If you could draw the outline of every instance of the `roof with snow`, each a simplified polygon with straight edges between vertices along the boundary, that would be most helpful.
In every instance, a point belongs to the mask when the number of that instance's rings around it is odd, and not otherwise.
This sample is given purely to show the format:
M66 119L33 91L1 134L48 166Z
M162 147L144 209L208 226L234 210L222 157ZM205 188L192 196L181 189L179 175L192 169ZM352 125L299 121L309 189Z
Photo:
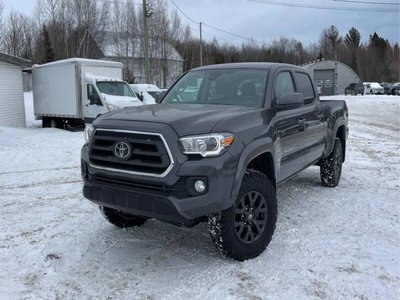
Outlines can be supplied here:
M0 61L5 62L10 64L15 65L22 67L30 67L32 64L30 60L25 59L0 52Z
M142 58L144 57L142 45L141 41L138 37L133 39L128 37L118 36L112 36L117 33L107 32L105 40L103 44L102 51L104 53L104 57L117 57L115 58L125 57ZM159 58L159 59L167 57L168 60L183 61L183 58L171 44L167 44L165 48L157 46L157 40L149 40L149 54L150 58Z

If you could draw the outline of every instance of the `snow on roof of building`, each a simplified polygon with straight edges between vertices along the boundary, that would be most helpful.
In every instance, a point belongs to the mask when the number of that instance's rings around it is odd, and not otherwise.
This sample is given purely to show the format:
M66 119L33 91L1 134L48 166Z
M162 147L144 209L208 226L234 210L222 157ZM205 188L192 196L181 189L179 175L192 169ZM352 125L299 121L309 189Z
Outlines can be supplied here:
M118 39L113 40L113 33L108 32L105 39L103 44L102 51L105 57L126 57L143 58L144 56L140 38L133 39L128 37L118 36ZM168 60L183 61L183 58L171 44L167 44L165 50L161 47L151 46L157 43L155 40L149 40L149 54L150 58L163 58L166 56ZM114 41L118 40L119 42Z
M0 61L15 65L22 67L30 67L32 64L30 60L25 59L0 52Z

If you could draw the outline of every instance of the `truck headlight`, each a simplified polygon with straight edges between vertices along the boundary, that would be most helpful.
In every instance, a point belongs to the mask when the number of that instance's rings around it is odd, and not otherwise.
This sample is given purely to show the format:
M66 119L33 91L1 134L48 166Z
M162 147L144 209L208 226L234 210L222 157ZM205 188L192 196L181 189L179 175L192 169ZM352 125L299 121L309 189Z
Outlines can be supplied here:
M109 112L113 111L114 110L120 109L120 107L114 105L108 104L107 103L107 108Z
M180 138L179 140L182 151L185 154L198 154L205 157L217 156L221 154L224 149L228 147L232 144L234 140L234 135L227 133L217 133L213 134L210 134Z
M94 127L90 124L88 124L85 126L84 133L84 137L87 144L89 144L94 131Z

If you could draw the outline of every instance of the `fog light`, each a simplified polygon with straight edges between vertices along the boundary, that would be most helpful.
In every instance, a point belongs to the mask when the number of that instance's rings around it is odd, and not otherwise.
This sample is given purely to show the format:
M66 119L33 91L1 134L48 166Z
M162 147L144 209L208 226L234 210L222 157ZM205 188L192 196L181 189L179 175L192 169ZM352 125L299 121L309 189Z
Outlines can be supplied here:
M201 193L205 191L206 187L206 186L205 182L201 180L197 180L194 185L195 190L199 193Z

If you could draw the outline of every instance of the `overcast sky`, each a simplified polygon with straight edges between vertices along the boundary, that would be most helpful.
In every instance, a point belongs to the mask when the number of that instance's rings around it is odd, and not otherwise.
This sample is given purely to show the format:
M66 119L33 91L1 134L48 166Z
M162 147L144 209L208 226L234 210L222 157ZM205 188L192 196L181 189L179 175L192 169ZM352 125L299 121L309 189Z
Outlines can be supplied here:
M400 41L399 5L378 5L344 2L360 2L399 3L399 0L281 0L254 0L260 2L254 2L246 0L173 0L187 16L193 19L230 32L262 42L268 43L281 36L293 37L307 45L318 40L322 29L334 25L338 27L340 34L344 36L351 27L356 27L361 33L363 41L367 41L370 34L376 32L393 43ZM5 16L12 9L31 15L35 6L36 0L5 0ZM219 32L204 26L203 31L204 40L210 40L215 36L220 43L226 42L241 43L243 39ZM263 1L279 3L286 3L341 8L345 8L349 10L331 10L291 7L267 4ZM198 25L190 21L179 13L183 22L191 26L193 35L199 35ZM375 11L354 11L354 8L362 9L367 8ZM167 0L171 9L175 8L171 0ZM378 12L383 9L392 11L390 12ZM142 3L142 0L136 0L137 3Z

